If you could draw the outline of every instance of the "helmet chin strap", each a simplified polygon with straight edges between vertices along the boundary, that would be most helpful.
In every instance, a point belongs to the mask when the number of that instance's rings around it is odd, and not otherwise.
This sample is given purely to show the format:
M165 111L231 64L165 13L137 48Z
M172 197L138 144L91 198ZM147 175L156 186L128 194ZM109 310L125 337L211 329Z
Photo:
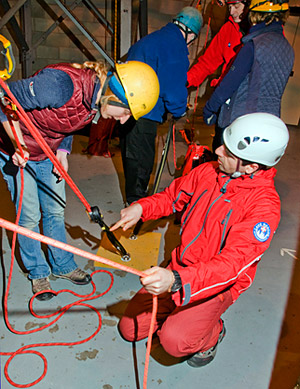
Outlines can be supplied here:
M97 124L99 119L100 119L101 115L101 107L100 102L102 97L104 96L108 86L109 82L109 81L113 75L114 74L109 74L111 75L107 75L107 76L102 89L101 92L101 94L98 105L98 109L94 118L92 121L93 124Z
M183 30L185 42L189 45L196 39L197 39L197 35L189 28L184 24L176 20L174 20L173 23L177 25L180 29L182 32ZM194 38L189 41L191 42L188 42L188 38L192 33L194 36Z
M239 171L240 165L241 160L238 157L237 163L236 170L232 175L231 173L231 178L238 178L243 175L246 174Z

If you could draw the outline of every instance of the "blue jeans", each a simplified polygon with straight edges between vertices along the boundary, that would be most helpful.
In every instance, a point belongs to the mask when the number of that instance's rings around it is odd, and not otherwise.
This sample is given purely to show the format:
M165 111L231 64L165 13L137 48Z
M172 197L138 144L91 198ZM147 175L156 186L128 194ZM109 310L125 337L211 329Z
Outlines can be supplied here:
M42 216L42 221L43 235L47 236L59 241L66 243L66 234L64 220L65 198L65 181L57 182L57 177L52 173L53 165L49 159L41 161L28 161L24 170L24 190L21 215L19 225L32 231L40 233L40 221ZM74 260L74 256L70 253L52 246L48 246L48 255L49 265L41 248L40 242L22 235L18 234L18 239L21 257L24 264L29 273L28 279L40 279L48 276L52 273L58 275L65 274L74 270L78 267ZM6 154L0 152L0 168L9 190L14 203L17 209L20 193L21 182L20 171L12 162Z

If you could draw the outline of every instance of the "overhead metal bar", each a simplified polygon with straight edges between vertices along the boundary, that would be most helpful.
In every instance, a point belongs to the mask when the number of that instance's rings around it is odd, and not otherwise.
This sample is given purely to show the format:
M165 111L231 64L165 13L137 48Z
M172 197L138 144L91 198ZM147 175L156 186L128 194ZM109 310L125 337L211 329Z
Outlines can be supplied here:
M23 57L23 53L27 51L29 48L23 36L23 33L15 17L14 16L10 17L10 16L5 17L6 14L11 14L11 9L9 4L7 0L1 0L0 5L1 15L2 17L1 22L7 18L9 18L8 22L7 23L7 27L9 30L21 54L21 58Z
M67 26L63 21L64 20L60 21L60 18L47 3L46 1L42 0L37 0L38 2L41 6L48 14L54 21L54 22L58 24L61 29L68 37L81 52L85 55L87 59L91 61L95 61L96 60L94 56L75 35ZM80 1L82 0L76 0L75 3ZM64 15L63 13L64 17L65 18L66 17L65 13ZM41 39L44 38L42 34Z
M54 0L57 4L66 14L73 22L76 26L86 37L101 54L107 61L113 68L114 66L114 62L112 58L108 55L102 47L96 40L85 28L66 6L62 4L60 0Z
M120 0L120 25L119 32L122 39L120 39L120 59L126 55L131 45L131 35L132 15L132 11L131 0Z
M29 48L32 43L32 32L31 23L32 19L31 6L31 0L27 0L24 5L20 10L20 22L24 36L27 46L29 46L27 50L23 50L21 59L22 63L22 77L25 78L32 74L33 71L32 66L34 59L34 53Z
M147 29L147 17L144 12L147 12L147 0L122 0L122 9L123 13L119 16L120 22L115 16L115 24L120 25L120 31L115 28L114 24L109 22L93 3L92 0L74 0L69 6L65 6L66 0L56 0L49 4L48 0L37 0L37 2L48 14L53 20L52 24L45 32L41 32L37 39L33 42L32 20L31 9L31 0L15 0L15 5L11 7L8 0L0 0L0 28L6 26L11 36L19 50L19 56L22 66L22 77L27 77L31 75L37 49L59 25L62 30L74 44L85 56L89 61L96 61L95 54L85 46L88 46L65 24L65 19L69 18L72 22L88 40L110 66L114 67L113 55L108 53L82 23L82 20L76 17L72 11L79 5L85 6L93 15L102 27L116 40L120 37L120 43L118 46L122 50L122 54L126 53L131 45L131 22L132 2L143 2L143 5L139 7L144 20L141 24L144 34ZM58 15L53 6L55 4L63 11L62 15ZM20 11L20 25L15 16ZM121 54L116 52L114 54L117 59Z
M44 42L51 33L64 21L68 14L64 13L62 15L58 17L54 23L46 30L34 44L31 49L33 50L37 48L40 44ZM71 10L75 9L78 5L82 3L82 0L76 0L70 5L69 9Z
M109 22L108 21L94 5L90 0L84 0L84 3L86 3L94 13L101 22L108 30L113 36L114 32L113 28Z
M6 12L4 16L1 18L0 23L0 29L7 23L24 4L27 0L18 0L18 1L14 6L10 8L8 12Z
M140 0L140 10L139 14L140 18L140 34L141 38L147 35L148 35L148 7L147 0Z

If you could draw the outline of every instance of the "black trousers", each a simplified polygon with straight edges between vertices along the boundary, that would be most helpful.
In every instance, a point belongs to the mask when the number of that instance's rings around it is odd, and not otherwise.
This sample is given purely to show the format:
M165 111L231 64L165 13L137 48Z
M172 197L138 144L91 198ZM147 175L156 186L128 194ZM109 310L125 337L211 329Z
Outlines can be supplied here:
M130 204L134 201L147 196L147 190L155 158L155 140L157 132L157 122L142 118L136 121L131 117L125 124L119 127L119 134L125 180L125 187L126 201Z

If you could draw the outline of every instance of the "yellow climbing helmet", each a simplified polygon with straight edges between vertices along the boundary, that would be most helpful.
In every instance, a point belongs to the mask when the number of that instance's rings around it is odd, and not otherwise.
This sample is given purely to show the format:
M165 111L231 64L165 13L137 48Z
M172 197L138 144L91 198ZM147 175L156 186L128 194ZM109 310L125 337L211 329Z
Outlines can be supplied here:
M116 63L115 68L122 85L125 91L125 94L133 117L137 120L151 111L155 106L159 96L159 90L160 90L158 78L154 70L148 64L138 61L129 61L124 63Z
M250 6L249 9L250 11L261 12L271 12L269 13L276 12L287 11L289 8L288 0L276 0L272 1L264 0L251 0Z

